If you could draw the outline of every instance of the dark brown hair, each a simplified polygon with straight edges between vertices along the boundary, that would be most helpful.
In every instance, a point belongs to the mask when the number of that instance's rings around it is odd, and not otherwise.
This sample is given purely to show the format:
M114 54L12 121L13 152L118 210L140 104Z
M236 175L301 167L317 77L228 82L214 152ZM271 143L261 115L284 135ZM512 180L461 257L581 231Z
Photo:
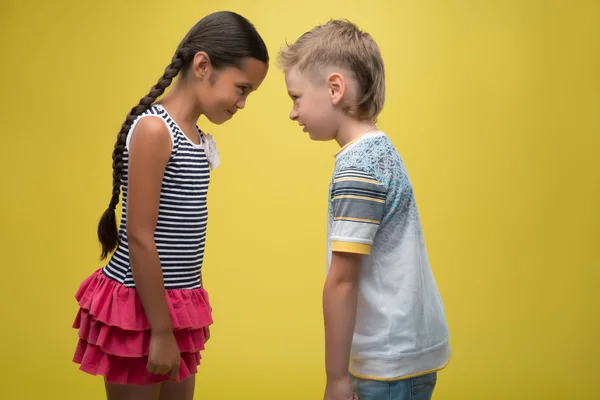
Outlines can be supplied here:
M118 133L112 156L113 177L112 196L108 207L101 217L98 226L98 237L102 247L101 259L105 259L118 245L118 231L115 212L116 207L119 202L123 164L122 157L127 135L135 119L149 108L171 83L178 74L185 75L189 68L195 55L199 52L206 52L210 58L212 65L217 71L228 67L241 67L243 61L248 58L254 58L268 65L269 57L266 45L254 27L245 17L232 12L222 11L208 15L196 23L180 43L170 63L166 68L163 75L149 93L140 100L139 104L132 108Z

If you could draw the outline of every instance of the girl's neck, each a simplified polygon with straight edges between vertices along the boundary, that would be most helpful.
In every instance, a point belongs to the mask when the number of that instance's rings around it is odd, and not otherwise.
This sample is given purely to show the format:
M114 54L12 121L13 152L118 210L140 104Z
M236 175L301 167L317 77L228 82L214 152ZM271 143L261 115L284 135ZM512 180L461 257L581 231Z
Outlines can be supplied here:
M190 129L195 129L195 127L199 118L202 114L201 110L195 105L195 100L191 92L177 80L175 84L163 98L155 103L162 105L166 109L169 114L181 128L185 130Z

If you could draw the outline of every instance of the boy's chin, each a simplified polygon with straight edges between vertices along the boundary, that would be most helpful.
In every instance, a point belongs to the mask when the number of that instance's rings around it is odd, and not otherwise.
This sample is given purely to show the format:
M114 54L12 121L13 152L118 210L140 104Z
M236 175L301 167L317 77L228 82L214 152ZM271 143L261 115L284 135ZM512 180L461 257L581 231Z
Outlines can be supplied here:
M314 141L320 141L324 142L333 140L336 138L332 135L320 134L308 132L309 138Z

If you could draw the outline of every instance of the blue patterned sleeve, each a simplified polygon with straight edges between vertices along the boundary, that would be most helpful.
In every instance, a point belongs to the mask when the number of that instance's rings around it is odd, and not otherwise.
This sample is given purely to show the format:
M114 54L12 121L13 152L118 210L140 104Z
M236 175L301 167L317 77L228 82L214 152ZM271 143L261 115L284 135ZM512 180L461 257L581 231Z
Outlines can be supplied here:
M387 193L386 188L369 173L356 169L348 168L335 173L331 195L333 210L333 220L331 236L331 251L347 252L363 254L370 254L373 241L383 217Z

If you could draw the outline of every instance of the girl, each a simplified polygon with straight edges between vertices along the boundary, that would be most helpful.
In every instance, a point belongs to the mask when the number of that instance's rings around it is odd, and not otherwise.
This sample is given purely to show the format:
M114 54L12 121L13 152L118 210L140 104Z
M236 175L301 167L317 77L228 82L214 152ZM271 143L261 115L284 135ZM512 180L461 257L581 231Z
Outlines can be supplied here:
M198 22L183 39L160 80L128 115L118 135L113 154L113 187L111 200L99 223L98 234L102 247L102 260L114 251L107 264L87 278L75 294L80 308L74 326L80 332L74 360L83 372L104 376L108 400L142 399L147 400L192 400L197 369L212 320L208 296L202 285L201 275L207 222L207 193L210 171L218 165L218 155L211 137L195 126L201 114L215 124L222 124L244 107L247 96L259 87L267 74L269 58L265 44L251 23L241 16L231 12L219 12L207 16ZM115 212L122 187L122 220L117 231ZM177 75L176 85L160 101L156 102Z

